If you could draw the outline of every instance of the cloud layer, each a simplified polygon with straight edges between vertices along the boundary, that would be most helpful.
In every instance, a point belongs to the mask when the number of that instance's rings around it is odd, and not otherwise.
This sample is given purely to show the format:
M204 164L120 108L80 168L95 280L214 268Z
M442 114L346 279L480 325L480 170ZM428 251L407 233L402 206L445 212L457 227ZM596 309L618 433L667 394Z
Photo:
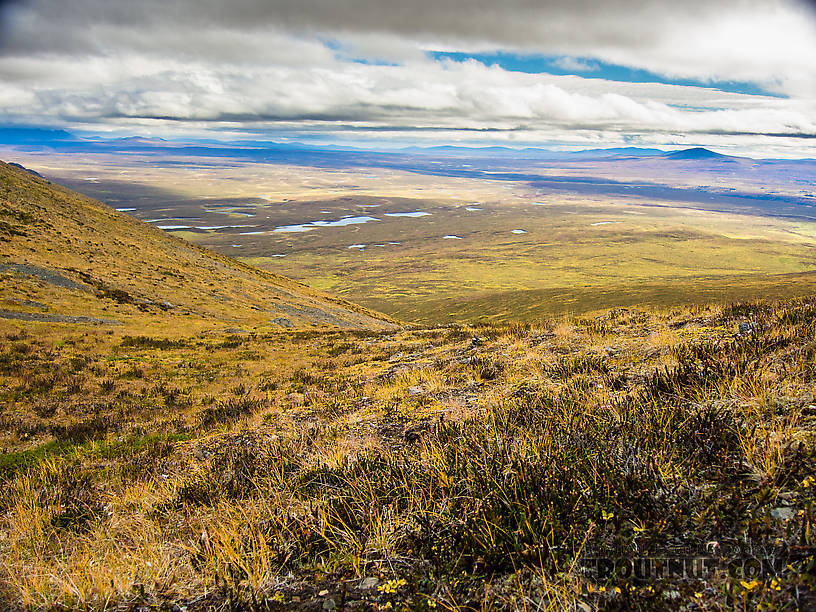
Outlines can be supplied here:
M465 132L531 141L580 142L603 138L654 143L712 141L758 147L770 141L808 148L816 131L816 15L806 4L787 0L687 0L682 3L624 0L505 1L421 0L406 3L383 0L276 0L161 0L75 0L17 0L0 6L0 113L7 121L95 125L100 129L181 126L204 131L206 126L333 133L433 132L446 139ZM515 73L474 61L434 61L426 51L534 53L555 56L561 69L582 72L597 68L597 78ZM669 79L751 82L784 97L734 95L702 87L623 83L606 79L597 62L645 69Z

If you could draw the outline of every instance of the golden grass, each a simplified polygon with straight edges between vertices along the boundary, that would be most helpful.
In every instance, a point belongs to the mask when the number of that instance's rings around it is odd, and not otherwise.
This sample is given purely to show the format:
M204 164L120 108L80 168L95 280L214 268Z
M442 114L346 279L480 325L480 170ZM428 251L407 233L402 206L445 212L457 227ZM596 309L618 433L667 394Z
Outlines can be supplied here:
M221 332L130 341L125 332L1 321L0 382L5 430L1 463L0 583L8 605L34 609L58 606L102 610L136 602L300 606L340 598L339 584L346 584L348 600L366 606L406 605L428 609L557 609L574 604L613 605L623 596L650 602L645 585L595 580L580 568L588 552L610 554L612 536L657 554L673 537L703 548L712 539L727 540L748 524L755 546L780 539L810 546L811 458L816 456L810 411L816 374L810 301L670 312L615 311L594 319L562 319L536 324L404 329L396 332L321 332L236 336ZM745 603L774 602L811 584L798 569L777 575L781 588L740 592ZM659 592L705 590L712 604L725 602L729 582L706 576L701 582L648 583ZM739 490L747 506L735 517L719 500ZM805 513L793 521L767 518L780 505ZM757 330L738 337L737 324L753 320ZM383 589L359 587L364 577L376 577Z

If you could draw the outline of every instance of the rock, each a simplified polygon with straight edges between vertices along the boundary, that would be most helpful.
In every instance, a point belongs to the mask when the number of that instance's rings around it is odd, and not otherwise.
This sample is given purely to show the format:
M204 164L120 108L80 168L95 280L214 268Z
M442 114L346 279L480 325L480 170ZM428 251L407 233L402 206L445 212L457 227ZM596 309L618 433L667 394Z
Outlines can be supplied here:
M305 396L300 393L293 392L286 395L284 398L293 404L298 406L302 406L305 400Z
M225 328L224 331L225 333L234 334L246 334L250 333L249 331L241 328Z
M323 597L329 594L329 591L326 589L324 589L318 592L318 596Z
M209 455L206 451L202 446L199 446L194 449L192 453L195 458L201 461L206 460Z
M98 318L81 315L71 315L49 314L0 310L0 318L30 321L53 322L95 324L122 325L120 321L107 318Z
M407 389L409 395L418 395L423 393L424 392L424 388L420 386L412 386Z
M359 585L359 589L363 591L371 590L379 584L379 579L375 577L366 577L361 581Z
M394 354L389 357L389 362L394 362L399 361L403 356L403 352L399 352Z
M158 306L163 310L170 310L174 308L174 305L168 301L159 301Z
M295 325L287 318L278 317L280 318L274 318L270 319L270 323L276 324L284 328L291 328Z
M756 326L754 322L746 323L748 322L739 323L738 330L738 335L746 335L751 333L755 330Z
M472 337L471 340L470 344L469 349L472 349L482 344L483 343L483 339L479 337Z
M780 521L793 519L795 515L795 510L791 507L776 507L771 512L771 517L775 519Z
M12 297L11 301L27 307L33 307L45 309L48 309L48 306L46 304L32 300L21 300L13 298Z
M333 610L336 608L336 604L334 599L328 598L323 604L323 609L328 611Z

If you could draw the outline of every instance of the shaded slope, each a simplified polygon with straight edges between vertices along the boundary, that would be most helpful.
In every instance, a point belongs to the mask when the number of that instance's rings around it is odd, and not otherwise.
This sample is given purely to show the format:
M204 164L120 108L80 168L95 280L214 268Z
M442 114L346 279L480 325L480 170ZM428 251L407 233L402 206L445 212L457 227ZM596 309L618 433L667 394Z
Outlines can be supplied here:
M383 315L315 290L283 276L265 272L181 240L86 197L0 162L0 274L2 281L0 311L31 314L31 320L48 320L53 317L79 317L145 324L178 325L181 320L259 327L310 327L377 328L393 323Z

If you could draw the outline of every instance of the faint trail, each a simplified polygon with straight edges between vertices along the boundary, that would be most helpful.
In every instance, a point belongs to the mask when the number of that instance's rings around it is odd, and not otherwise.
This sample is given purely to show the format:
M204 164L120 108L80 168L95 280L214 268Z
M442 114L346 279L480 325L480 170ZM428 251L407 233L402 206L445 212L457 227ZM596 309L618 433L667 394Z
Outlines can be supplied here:
M0 318L21 320L28 321L51 322L73 323L86 324L98 324L121 325L121 322L113 319L105 319L86 316L32 313L14 311L0 310Z

